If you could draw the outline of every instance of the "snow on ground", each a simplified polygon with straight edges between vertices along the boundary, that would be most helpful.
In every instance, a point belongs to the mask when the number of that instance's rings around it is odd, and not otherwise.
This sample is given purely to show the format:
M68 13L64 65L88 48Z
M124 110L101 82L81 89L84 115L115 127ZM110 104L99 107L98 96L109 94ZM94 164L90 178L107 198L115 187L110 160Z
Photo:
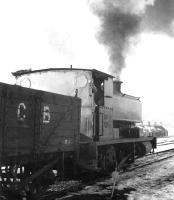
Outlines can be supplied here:
M119 200L123 199L128 200L174 200L174 157L171 158L142 168L138 168L133 171L121 173L117 179L117 183L116 183L114 195L112 199ZM111 193L113 186L113 178L100 181L93 185L85 187L80 193L80 198L76 199L87 199L91 200L102 199L102 200L106 199L110 199ZM165 147L160 146L156 151L167 149L170 147L166 144ZM173 139L160 138L158 141L162 142L166 140L168 141ZM143 161L146 161L147 157L145 157ZM174 148L174 145L169 148Z
M174 143L174 141L174 137L166 137L162 138L157 138L157 143L161 144L160 143L162 144L162 143L166 142L166 143L171 141L172 142L173 140L173 142ZM174 144L173 143L172 145L171 143L170 145L169 143L169 145L158 146L157 150L156 148L155 151L155 152L162 151L172 148L174 148Z
M174 198L174 157L169 159L140 169L136 169L136 170L132 172L124 173L122 179L120 176L120 180L117 185L117 189L122 190L125 188L134 188L135 190L136 191L131 191L128 195L128 200L156 200L160 199L162 200L166 199L169 200L173 200ZM155 152L165 150L170 148L174 148L174 144L169 145L159 146ZM174 140L174 138L158 138L157 141L160 142L167 142L171 140ZM125 178L123 177L128 177L127 179L123 180L121 180Z
M123 199L132 200L174 200L174 157L167 160L139 169L137 169L131 172L126 172L120 175L115 187L114 197L111 199L119 200ZM112 188L113 183L113 179L109 179L102 181L100 181L94 185L88 186L83 190L81 192L82 197L78 199L88 199L92 200L97 199L110 199Z
M117 187L118 190L122 190L125 188L132 188L136 189L129 194L128 195L128 200L157 200L159 199L164 200L162 199L173 200L174 198L174 158L170 158L172 159L165 160L159 163L153 164L152 166L148 166L141 169L137 169L131 173L127 173L123 174L122 179L120 176L121 181L118 182ZM124 177L127 176L126 180Z

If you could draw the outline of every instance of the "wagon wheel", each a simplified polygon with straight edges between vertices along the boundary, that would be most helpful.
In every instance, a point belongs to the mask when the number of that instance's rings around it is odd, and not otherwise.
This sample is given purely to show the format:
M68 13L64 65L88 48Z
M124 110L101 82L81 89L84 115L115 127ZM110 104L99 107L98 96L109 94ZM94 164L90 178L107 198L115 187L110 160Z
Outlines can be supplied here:
M114 146L111 146L107 148L105 154L105 169L109 172L114 171L117 166L116 152L116 148L115 150Z
M9 166L7 165L0 168L0 170L1 184L2 190L4 187L5 191L7 188L10 188L14 186L16 182L17 177L16 173L17 175L17 168L15 168L15 165Z
M1 166L0 169L0 177L1 181L0 184L1 182L0 189L2 192L6 187L6 181L5 180L6 176L4 172L5 172L3 168Z
M50 170L49 170L35 178L24 185L24 189L27 194L28 195L32 197L32 198L36 198L40 195L47 189L49 185L53 184L55 180L55 175L52 170L51 168ZM34 175L34 174L38 172L38 170L42 167L37 168L27 167L26 165L26 174L28 174L26 178L27 178Z

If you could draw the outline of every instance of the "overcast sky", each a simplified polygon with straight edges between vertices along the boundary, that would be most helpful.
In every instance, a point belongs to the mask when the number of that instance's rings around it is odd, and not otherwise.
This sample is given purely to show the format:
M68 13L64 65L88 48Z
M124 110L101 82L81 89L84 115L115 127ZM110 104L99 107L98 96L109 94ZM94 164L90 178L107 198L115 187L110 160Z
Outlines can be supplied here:
M162 121L171 130L174 119L174 93L173 89L174 81L174 36L174 0L151 0L147 1L143 0L109 0L105 3L101 0L96 1L84 0L18 0L0 0L0 78L0 82L16 83L10 72L22 69L33 69L61 67L68 67L72 65L77 68L95 68L116 75L119 73L123 84L122 91L136 96L140 96L143 104L143 118L146 120ZM113 34L117 35L117 39L113 38ZM118 50L118 54L112 53ZM117 64L118 68L113 69ZM121 28L117 28L119 23ZM121 50L117 47L121 45ZM118 64L115 60L120 60ZM121 20L123 15L124 21ZM112 29L112 32L107 31Z

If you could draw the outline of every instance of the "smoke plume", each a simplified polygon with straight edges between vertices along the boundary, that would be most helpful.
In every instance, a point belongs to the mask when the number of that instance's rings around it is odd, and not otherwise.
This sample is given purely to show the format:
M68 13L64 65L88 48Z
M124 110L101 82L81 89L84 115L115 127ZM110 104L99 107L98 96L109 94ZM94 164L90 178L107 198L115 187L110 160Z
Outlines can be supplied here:
M129 47L129 38L137 33L139 29L139 24L140 18L136 15L127 13L123 13L118 9L115 10L115 12L104 13L102 14L103 18L102 22L103 22L102 26L102 30L100 33L98 38L100 42L106 45L111 63L111 69L112 71L118 73L116 74L120 74L121 70L125 65L124 60L127 48Z
M166 34L173 37L174 35L174 0L156 0L153 6L147 6L146 13L144 14L144 18L142 23L145 31L153 32L157 33L161 33Z
M97 35L98 41L106 46L109 56L111 65L109 70L116 75L120 75L121 71L125 66L125 57L131 45L132 38L136 38L139 33L148 31L153 32L161 33L162 32L171 36L173 32L172 28L174 27L174 0L113 0L100 0L96 3L92 3L92 8L95 14L99 17L101 25L100 24L100 29Z
M125 66L125 57L128 50L130 46L130 38L135 36L139 33L141 29L140 27L140 23L142 19L142 15L144 12L146 5L152 4L152 1L138 0L116 0L118 1L110 0L105 0L98 2L98 4L93 5L93 9L100 19L101 23L101 28L98 34L98 40L107 47L111 64L110 68L111 72L115 74L120 75L121 71Z

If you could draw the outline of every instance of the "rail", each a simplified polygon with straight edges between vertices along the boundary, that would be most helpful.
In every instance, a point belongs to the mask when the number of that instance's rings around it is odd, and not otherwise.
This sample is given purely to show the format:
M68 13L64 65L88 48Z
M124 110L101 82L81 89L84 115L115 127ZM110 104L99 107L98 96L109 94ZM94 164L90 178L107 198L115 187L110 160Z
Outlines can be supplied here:
M149 154L145 155L142 159L141 157L141 160L147 157L151 160L149 162L147 159L147 162L146 160L144 164L142 160L142 164L140 160L140 163L134 163L132 167L131 166L130 164L128 168L126 171L127 172L134 171L135 169L142 168L146 166L151 165L155 163L162 162L160 161L166 160L170 158L174 157L174 148L170 149L162 151ZM137 160L138 162L138 159Z

